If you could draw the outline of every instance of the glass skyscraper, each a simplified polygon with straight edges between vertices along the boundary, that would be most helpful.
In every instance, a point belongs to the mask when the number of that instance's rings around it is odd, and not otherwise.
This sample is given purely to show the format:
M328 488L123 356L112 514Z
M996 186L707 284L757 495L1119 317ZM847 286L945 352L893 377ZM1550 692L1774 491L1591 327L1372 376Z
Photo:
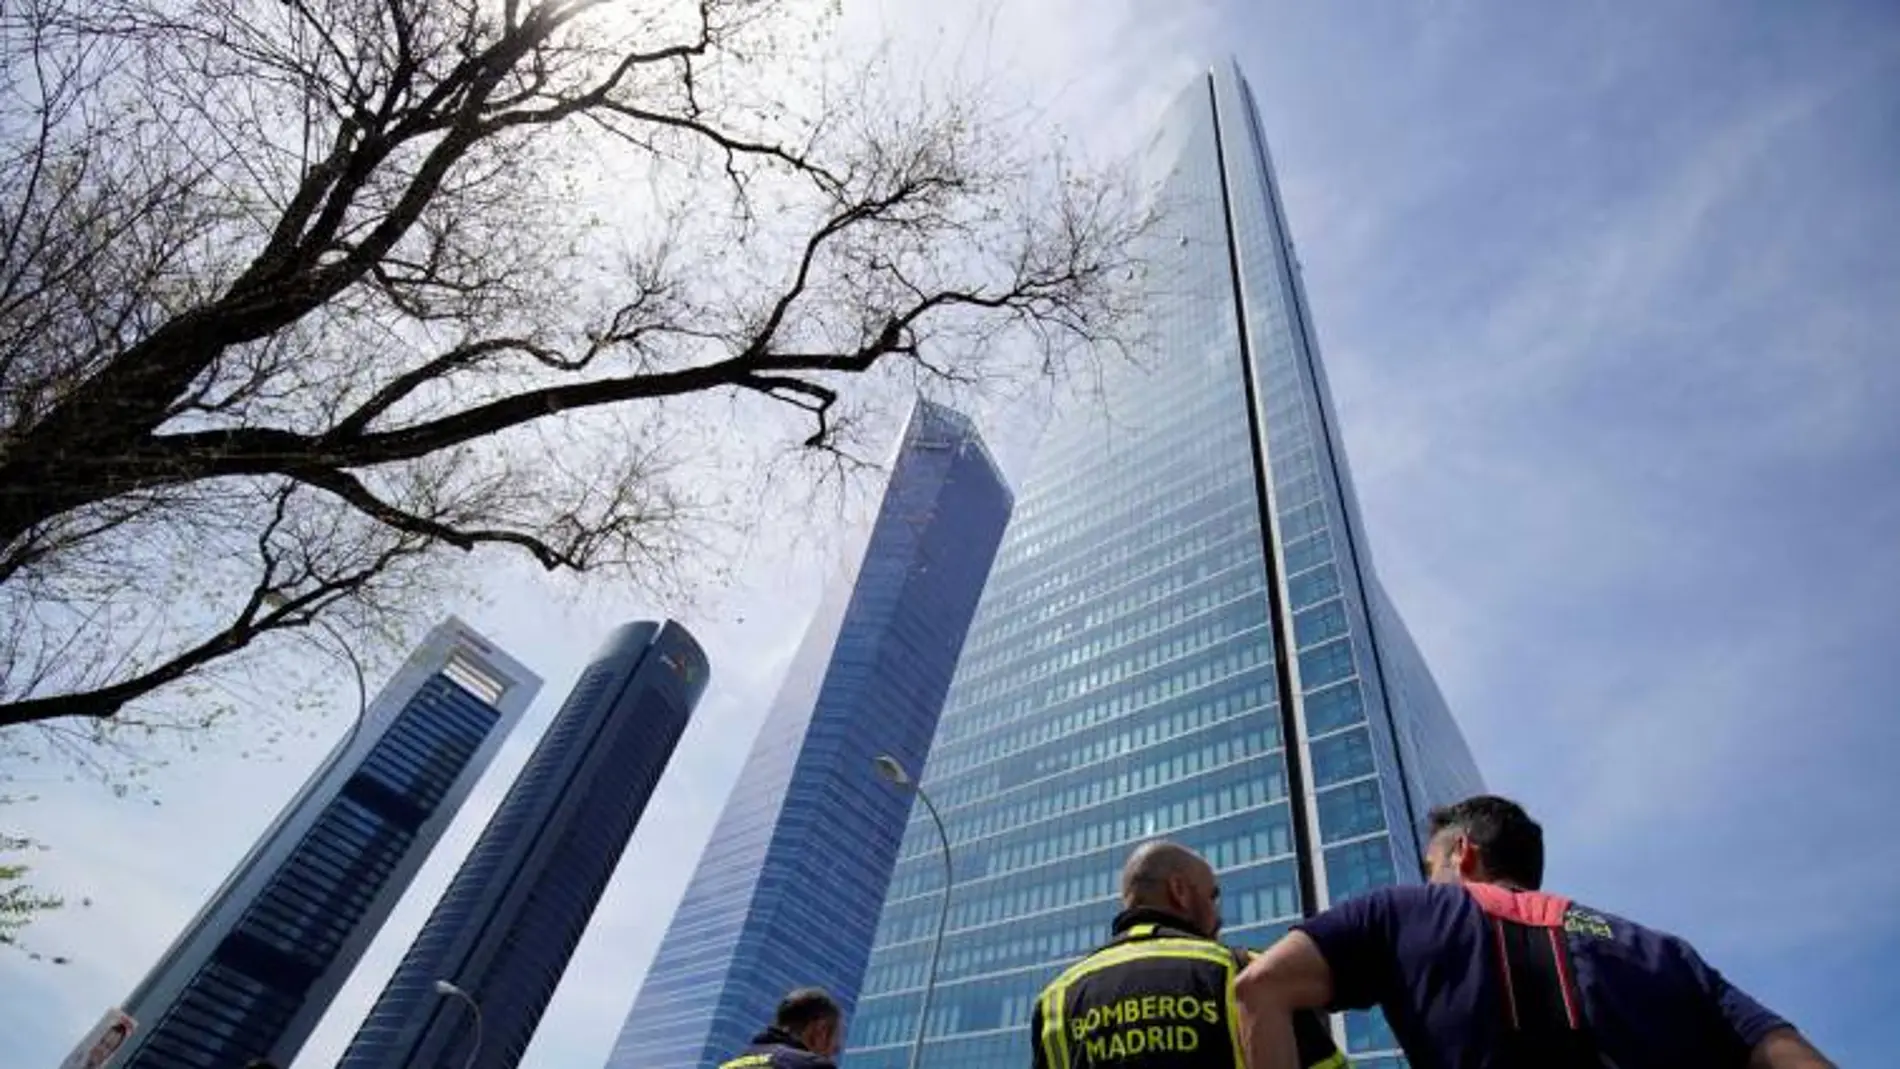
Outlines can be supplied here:
M1164 213L1150 241L1143 360L1111 370L1104 402L1062 411L1039 449L959 664L923 781L947 823L957 874L923 1062L931 1069L1029 1064L1031 1002L1043 983L1108 937L1121 862L1141 839L1166 836L1205 853L1220 872L1228 941L1262 947L1305 912L1379 884L1417 879L1425 808L1481 789L1476 769L1415 646L1375 580L1304 295L1254 103L1239 71L1224 65L1186 87L1147 148L1145 166ZM897 1069L916 1025L940 897L937 833L914 815L900 851L850 1036L849 1069ZM1377 1014L1352 1014L1342 1030L1360 1066L1403 1064Z
M363 717L310 779L124 1005L139 1027L114 1064L124 1069L226 1069L259 1057L290 1064L501 744L538 691L541 680L453 618L435 627L364 711Z
M692 636L678 623L641 621L617 627L588 665L346 1050L339 1069L510 1069L518 1063L708 681L707 659ZM435 986L444 980L460 992L448 999Z
M864 544L846 555L850 566L827 590L627 1018L608 1063L614 1069L696 1069L731 1058L770 1017L777 1002L792 986L825 986L850 1012L864 968L912 795L878 779L872 761L887 753L914 774L926 758L951 675L1011 510L1011 495L976 431L962 414L920 401L902 439L881 506Z

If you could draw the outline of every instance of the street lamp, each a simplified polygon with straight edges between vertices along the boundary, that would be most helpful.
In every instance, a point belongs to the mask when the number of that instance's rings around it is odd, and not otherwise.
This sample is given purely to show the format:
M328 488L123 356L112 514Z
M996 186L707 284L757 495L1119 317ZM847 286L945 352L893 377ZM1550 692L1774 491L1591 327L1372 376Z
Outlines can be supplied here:
M472 1011L475 1029L472 1045L463 1069L473 1069L480 1051L482 1041L483 1021L481 1010L479 1005L470 994L455 984L445 979L436 979L433 985L435 991L442 996L458 999L466 1004Z
M953 879L950 842L941 818L926 792L912 778L902 764L889 754L879 754L873 762L880 777L898 787L911 789L926 808L934 823L939 836L944 866L944 880L939 914L920 1007L916 1032L908 1064L909 1069L919 1069L927 1028L928 1016L948 914Z

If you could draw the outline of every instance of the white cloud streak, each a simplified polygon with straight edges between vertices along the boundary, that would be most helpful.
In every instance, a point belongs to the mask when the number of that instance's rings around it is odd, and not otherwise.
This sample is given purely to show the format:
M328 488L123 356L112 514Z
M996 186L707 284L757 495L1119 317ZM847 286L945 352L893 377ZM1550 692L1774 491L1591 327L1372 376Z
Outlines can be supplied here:
M1803 943L1871 926L1890 933L1900 870L1889 827L1900 735L1882 697L1900 685L1884 642L1900 630L1889 595L1900 583L1900 509L1893 479L1900 277L1876 250L1900 247L1890 198L1850 179L1882 168L1826 132L1898 82L1890 48L1812 45L1764 80L1718 64L1672 79L1672 69L1734 19L1652 15L1622 27L1450 3L1375 22L1357 15L1069 0L935 9L892 0L846 6L846 36L889 33L932 71L984 72L1102 155L1129 148L1186 76L1221 46L1235 49L1262 99L1379 563L1494 785L1522 795L1548 820L1559 883L1608 907L1684 930L1713 952L1794 964ZM35 938L78 959L62 969L0 957L0 1032L21 1064L52 1064L104 1005L123 995L321 752L311 745L270 764L236 760L236 738L162 776L157 810L53 782L31 828L57 843L44 882L98 899L45 922ZM739 582L685 617L712 653L715 678L524 1062L528 1069L595 1069L604 1058L807 618L836 544L812 536L791 548L756 537ZM612 624L650 610L622 591L591 590L573 603L547 582L506 575L470 619L548 679L541 701L477 790L298 1065L326 1067L354 1029L594 644ZM1795 1004L1814 978L1768 984ZM1836 259L1853 259L1858 275L1826 275Z

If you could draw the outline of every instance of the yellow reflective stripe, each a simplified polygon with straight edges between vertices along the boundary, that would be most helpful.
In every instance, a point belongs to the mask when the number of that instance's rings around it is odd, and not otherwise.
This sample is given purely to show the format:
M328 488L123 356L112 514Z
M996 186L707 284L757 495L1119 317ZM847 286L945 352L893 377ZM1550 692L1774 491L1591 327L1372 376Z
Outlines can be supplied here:
M1230 971L1234 963L1231 955L1220 945L1201 940L1162 938L1135 943L1111 946L1097 952L1073 966L1059 977L1057 983L1067 985L1088 974L1114 966L1153 957L1201 960L1223 965Z
M771 1060L770 1055L760 1054L749 1054L732 1059L720 1065L720 1069L747 1069L751 1067L769 1065Z
M1131 926L1125 933L1125 937L1130 938L1138 938L1151 935L1157 930L1157 925L1151 923Z
M1064 1001L1067 984L1065 977L1059 979L1045 988L1042 997L1043 1029L1041 1039L1049 1069L1069 1069Z
M1235 1069L1247 1069L1239 1027L1239 1018L1236 993L1236 962L1232 954L1224 954L1227 971L1224 987L1226 1016Z
M1108 946L1072 966L1045 988L1041 996L1043 1016L1042 1041L1045 1055L1053 1069L1068 1069L1068 1039L1066 1029L1065 995L1069 986L1092 973L1123 964L1157 957L1204 961L1222 965L1227 972L1228 1008L1230 1032L1233 1028L1232 974L1235 962L1225 947L1208 941L1184 938L1162 938ZM1235 1046L1238 1069L1246 1069L1240 1062L1236 1037Z

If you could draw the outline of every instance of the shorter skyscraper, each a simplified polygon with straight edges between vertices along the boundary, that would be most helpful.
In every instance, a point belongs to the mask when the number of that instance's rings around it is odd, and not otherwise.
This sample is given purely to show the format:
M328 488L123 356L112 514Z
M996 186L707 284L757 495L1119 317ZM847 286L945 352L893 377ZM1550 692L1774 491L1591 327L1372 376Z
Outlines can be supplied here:
M362 719L320 767L124 1004L139 1026L116 1063L122 1069L204 1069L242 1066L254 1056L290 1064L510 730L538 692L541 680L459 621L451 619L435 627L365 710Z
M954 410L920 401L910 420L868 541L827 593L808 631L628 1016L608 1064L611 1069L702 1069L733 1055L771 1014L777 1000L792 986L822 985L850 1015L861 982L878 914L911 806L912 794L880 780L873 759L887 753L912 774L923 767L953 670L1012 507L1012 495L971 422Z
M690 634L677 623L635 622L617 628L584 672L347 1049L339 1069L510 1069L518 1063L709 678L706 657Z

